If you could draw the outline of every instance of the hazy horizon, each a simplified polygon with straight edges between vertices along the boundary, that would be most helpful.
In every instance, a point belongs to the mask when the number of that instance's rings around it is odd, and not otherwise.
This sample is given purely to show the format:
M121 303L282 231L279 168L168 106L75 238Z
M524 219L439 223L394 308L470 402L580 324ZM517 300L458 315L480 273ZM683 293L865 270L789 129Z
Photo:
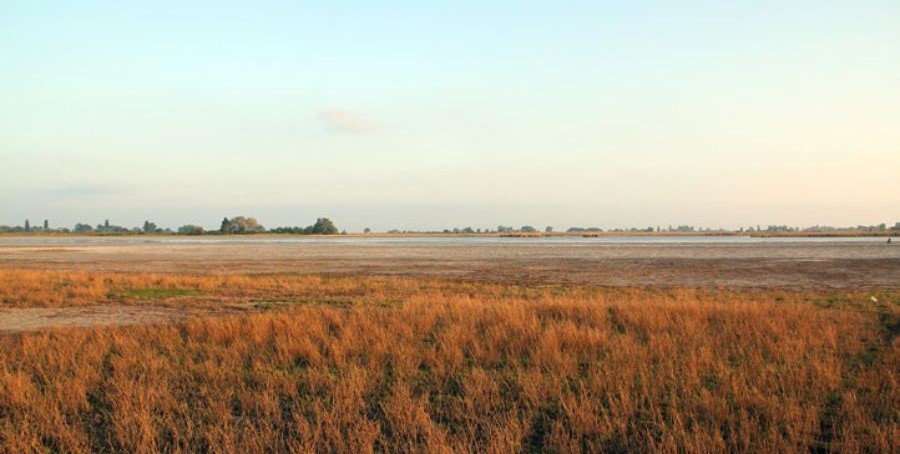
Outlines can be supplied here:
M461 229L468 227L481 231L496 231L499 226L509 227L517 230L525 226L533 227L542 233L546 227L551 227L554 232L564 232L570 228L599 228L605 231L620 229L626 230L634 228L643 229L650 227L661 229L664 233L669 228L675 228L686 225L700 231L704 229L734 231L741 229L765 229L771 226L783 226L802 229L817 226L839 228L855 228L861 226L874 227L884 223L889 229L900 221L882 220L877 222L834 225L830 224L791 224L780 222L758 223L750 223L743 225L694 224L681 222L662 224L634 224L630 225L618 223L608 224L589 223L579 224L563 224L551 222L537 223L509 223L487 224L483 223L467 224L448 224L437 227L399 227L395 226L379 227L382 223L363 223L358 226L349 227L341 222L339 218L329 218L337 225L338 229L351 233L359 233L368 228L374 233L382 233L395 230L410 232L439 232L444 230ZM54 221L47 217L26 219L1 225L9 227L22 226L27 219L33 228L42 227L44 220L48 221L50 229L66 228L71 230L78 223L86 224L96 228L107 221L113 226L129 228L142 228L145 221L152 222L160 229L170 229L175 232L179 227L187 225L201 226L207 231L218 231L223 217L230 218L237 216L246 216L255 218L262 226L269 230L279 227L304 227L314 224L319 216L280 223L272 223L263 218L246 213L232 215L221 216L215 220L205 219L200 222L186 222L176 220L170 223L161 222L154 218L144 218L140 221L124 222L117 218L83 219L70 223Z
M8 2L0 6L0 56L0 224L42 223L69 227L79 222L140 226L146 219L171 228L190 223L216 229L223 216L252 215L267 227L310 224L323 215L347 231L399 229L494 228L498 225L622 227L686 225L733 228L768 224L841 226L900 222L900 2L694 2L689 5L663 2L460 2L440 6L405 2L346 2L307 6L288 2L155 2L147 5L87 1L74 3Z

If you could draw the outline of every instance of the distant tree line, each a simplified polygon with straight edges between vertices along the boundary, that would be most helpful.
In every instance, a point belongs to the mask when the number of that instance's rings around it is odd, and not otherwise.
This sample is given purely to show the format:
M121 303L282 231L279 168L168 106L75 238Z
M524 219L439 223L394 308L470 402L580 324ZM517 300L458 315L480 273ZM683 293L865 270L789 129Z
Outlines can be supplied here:
M265 233L286 234L309 235L333 235L347 232L340 232L334 223L328 218L322 217L317 219L313 225L304 227L294 226L278 227L268 230L257 222L253 217L238 216L233 218L224 218L221 224L220 233L225 234L244 234Z
M272 233L301 234L302 235L334 235L339 233L339 230L331 220L327 218L318 218L314 224L310 226L302 227L295 226L293 227L278 227L271 230Z
M223 218L220 228L219 233L224 234L252 234L263 233L286 234L311 235L333 235L341 233L334 223L328 218L322 217L317 219L313 225L302 227L296 226L282 227L278 227L268 230L253 217L238 216L233 218Z
M66 228L50 228L48 220L44 220L42 227L32 226L30 220L26 220L22 226L10 226L0 225L0 233L69 233L107 235L137 235L148 234L181 235L232 234L250 234L269 233L298 234L311 235L320 234L331 235L341 233L333 222L326 217L318 218L313 225L305 227L279 227L269 231L253 217L243 216L237 216L232 218L224 217L218 230L208 231L201 226L191 224L183 225L174 231L169 228L161 228L155 222L145 221L141 227L128 228L110 223L108 219L102 223L95 225L88 223L76 223L72 229Z
M263 233L266 231L265 227L259 224L257 220L253 217L238 216L233 218L223 218L220 228L220 233L225 234L246 234Z
M184 225L178 228L177 233L181 235L200 235L204 234L205 230L202 226L192 225Z
M218 230L207 231L202 226L190 224L183 225L175 230L159 227L155 222L145 221L142 226L129 228L113 224L107 219L102 223L94 225L87 223L76 223L72 229L64 227L51 227L47 219L35 227L27 218L22 225L12 226L0 225L0 233L69 233L109 235L161 234L168 235L258 234L262 233L308 235L331 235L342 233L330 219L324 217L318 218L314 224L306 227L292 226L278 227L268 230L253 217L245 216L237 216L232 218L224 217ZM742 227L736 230L716 229L708 227L697 227L690 225L619 228L607 230L614 233L645 233L656 232L750 234L763 233L777 234L782 233L814 233L849 232L878 235L883 234L900 234L900 222L895 222L893 226L883 223L875 225L862 225L843 227L819 225L804 228L785 225L775 225ZM393 234L483 234L536 233L538 229L528 224L517 228L511 226L499 225L495 229L467 227L428 231L391 229L386 232ZM604 229L597 227L570 227L565 232L572 233L587 233L604 232ZM553 226L546 226L543 232L550 233L554 232ZM371 229L366 227L363 233L371 233Z

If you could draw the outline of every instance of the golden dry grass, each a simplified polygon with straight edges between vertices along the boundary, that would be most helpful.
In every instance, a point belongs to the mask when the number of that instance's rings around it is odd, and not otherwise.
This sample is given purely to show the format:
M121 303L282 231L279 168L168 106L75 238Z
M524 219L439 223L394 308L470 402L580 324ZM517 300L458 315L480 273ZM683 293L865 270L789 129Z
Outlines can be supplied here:
M781 290L741 291L714 290L699 288L643 288L621 287L602 288L585 286L535 285L507 283L473 282L426 279L269 273L265 274L216 275L162 274L110 272L80 272L45 270L0 269L0 307L59 307L142 302L166 302L174 305L230 301L263 301L389 303L411 296L477 295L483 298L522 298L529 299L562 296L573 298L601 298L628 301L650 297L667 297L700 301L717 301L733 299L801 302L817 298L816 294ZM868 298L868 293L845 293L847 298L856 299Z
M897 373L900 368L900 342L897 338L900 298L896 292L882 293L876 305L865 294L821 295L780 292L740 292L687 289L616 289L451 282L388 278L289 276L184 276L13 271L0 271L0 293L4 306L93 304L172 294L158 289L192 290L172 295L173 305L233 298L285 301L266 313L199 319L177 325L56 330L0 337L0 450L7 452L530 452L725 452L897 452L900 424Z

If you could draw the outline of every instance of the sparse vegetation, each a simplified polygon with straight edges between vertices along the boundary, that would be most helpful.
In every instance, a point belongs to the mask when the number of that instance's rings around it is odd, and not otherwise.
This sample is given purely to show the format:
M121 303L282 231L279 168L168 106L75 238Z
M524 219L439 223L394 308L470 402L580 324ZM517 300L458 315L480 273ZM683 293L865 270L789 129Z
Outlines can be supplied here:
M186 288L172 288L150 287L148 288L130 289L113 292L107 295L111 298L142 299L146 300L153 299L161 299L177 297L198 295L200 293L198 290Z
M297 451L366 452L443 452L614 451L674 452L897 451L899 397L896 374L900 361L897 326L900 297L896 292L879 292L874 304L867 293L827 294L788 292L535 286L414 279L280 275L195 276L1 270L0 283L4 306L93 304L104 300L169 298L180 304L240 297L259 301L260 314L199 319L184 324L146 327L70 329L0 336L0 451L249 452Z

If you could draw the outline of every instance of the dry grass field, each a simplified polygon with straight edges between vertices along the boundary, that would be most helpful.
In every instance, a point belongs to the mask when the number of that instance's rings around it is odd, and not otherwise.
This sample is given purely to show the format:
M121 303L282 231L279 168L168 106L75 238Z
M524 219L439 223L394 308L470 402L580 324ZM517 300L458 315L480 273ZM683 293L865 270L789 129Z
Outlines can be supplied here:
M210 309L209 314L174 323L39 330L0 336L0 452L727 452L898 452L900 393L896 377L900 366L900 291L849 292L694 288L597 287L582 285L494 283L406 277L322 276L290 274L157 274L1 269L0 298L4 312L36 307L76 308L91 305ZM241 307L243 312L214 312L224 306Z

